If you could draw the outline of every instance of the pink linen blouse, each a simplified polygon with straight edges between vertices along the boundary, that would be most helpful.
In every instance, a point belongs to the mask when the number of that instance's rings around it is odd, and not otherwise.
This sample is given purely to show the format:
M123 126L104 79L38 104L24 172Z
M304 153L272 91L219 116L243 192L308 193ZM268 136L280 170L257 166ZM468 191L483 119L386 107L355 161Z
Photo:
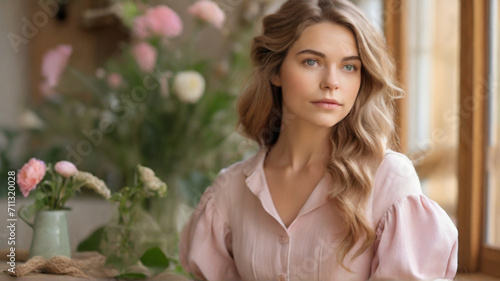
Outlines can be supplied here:
M262 149L252 157L222 170L213 184L203 194L197 208L182 231L180 242L180 260L184 269L201 279L212 280L365 280L389 279L396 280L418 279L454 278L457 268L458 231L448 216L440 206L422 194L419 179L410 160L402 154L388 149L374 179L374 187L365 213L376 232L376 239L372 247L351 262L349 254L344 261L352 272L347 271L338 264L336 251L343 222L336 208L327 198L331 177L326 173L309 197L296 218L288 228L284 226L275 208L267 185L263 165L267 150Z

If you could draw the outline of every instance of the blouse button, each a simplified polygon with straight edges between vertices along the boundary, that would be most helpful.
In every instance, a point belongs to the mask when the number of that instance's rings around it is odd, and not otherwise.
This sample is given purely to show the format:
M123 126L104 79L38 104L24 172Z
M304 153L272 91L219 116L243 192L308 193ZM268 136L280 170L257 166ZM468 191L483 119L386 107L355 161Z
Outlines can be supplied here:
M278 280L281 281L286 281L286 277L285 274L281 274L278 276Z
M289 238L286 236L280 236L279 241L281 244L285 244L289 242Z

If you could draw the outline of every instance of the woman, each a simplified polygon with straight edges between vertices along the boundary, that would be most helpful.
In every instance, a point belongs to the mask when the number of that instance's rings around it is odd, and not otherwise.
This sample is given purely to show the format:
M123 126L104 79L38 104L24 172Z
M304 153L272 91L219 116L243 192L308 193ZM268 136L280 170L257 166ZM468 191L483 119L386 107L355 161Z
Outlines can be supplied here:
M216 280L322 280L417 279L454 278L457 266L457 230L445 212L435 203L422 194L419 180L411 163L405 156L389 149L394 130L392 101L403 93L395 84L394 67L383 38L355 6L346 0L289 0L275 13L263 18L263 34L254 38L251 54L255 68L253 77L239 101L240 124L244 134L260 144L262 150L251 158L224 169L203 195L195 212L183 231L180 243L181 262L185 269L201 279Z

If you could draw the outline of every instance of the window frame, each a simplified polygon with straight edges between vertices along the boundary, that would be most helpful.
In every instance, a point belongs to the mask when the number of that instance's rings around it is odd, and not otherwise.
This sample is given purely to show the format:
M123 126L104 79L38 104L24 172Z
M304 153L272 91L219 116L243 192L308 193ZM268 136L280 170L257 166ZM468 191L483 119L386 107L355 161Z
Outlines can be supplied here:
M486 192L487 184L486 159L488 124L488 110L489 106L488 93L489 32L489 0L460 0L460 84L459 89L460 99L459 136L457 173L458 179L458 196L457 221L459 233L459 272L476 273L482 273L500 276L500 250L485 245ZM404 90L406 87L407 53L407 28L405 22L407 14L407 0L384 0L384 30L389 48L392 52L398 69L398 78ZM400 140L400 151L407 152L408 132L407 124L408 112L408 100L406 96L396 102L396 124L399 128L397 133Z
M480 256L480 267L482 271L486 273L491 275L500 276L500 248L495 248L484 244L481 249ZM488 17L485 29L486 29L489 37L491 36L489 32L496 32L491 29L491 24L496 24L498 23L493 21L499 19L493 18L492 20L491 16L496 13L497 18L500 14L500 1L497 0L496 7L497 5L497 10L495 13L491 13L492 9L491 4L493 0L488 0L486 7L486 13ZM488 210L486 201L487 199L487 191L485 186L484 197L485 195L484 202L483 219L486 225L487 212ZM492 66L487 64L488 70L487 76L489 79L487 85L495 82L490 79L496 79L496 77L492 77L490 73ZM492 41L491 38L487 38L487 54L491 55L497 50L489 50ZM484 233L482 234L483 241L486 240L486 228L483 228ZM486 61L490 63L497 63L489 56ZM491 110L492 106L488 103L492 102L489 98L488 100L487 109ZM489 97L491 88L485 87ZM487 170L485 173L485 180L487 177ZM488 136L486 133L485 135L486 141ZM485 124L488 126L487 131L489 128L489 124ZM491 112L487 112L489 117L490 113ZM486 150L488 146L486 143Z
M408 13L407 0L383 0L384 20L384 31L388 47L394 58L396 66L396 77L402 89L407 91L407 67L408 63L407 54L408 49L407 28L406 20ZM408 98L406 94L403 98L397 99L395 103L396 113L395 120L397 131L397 135L398 141L394 143L400 146L395 148L401 152L407 151L408 143L408 128L406 124L408 124Z
M488 89L487 88L488 66L487 62L488 38L487 26L488 22L488 0L461 0L460 25L460 112L458 177L459 181L458 208L459 254L459 269L468 272L474 272L481 271L480 261L482 257L484 230L484 214L486 179L486 163L488 101L487 100Z

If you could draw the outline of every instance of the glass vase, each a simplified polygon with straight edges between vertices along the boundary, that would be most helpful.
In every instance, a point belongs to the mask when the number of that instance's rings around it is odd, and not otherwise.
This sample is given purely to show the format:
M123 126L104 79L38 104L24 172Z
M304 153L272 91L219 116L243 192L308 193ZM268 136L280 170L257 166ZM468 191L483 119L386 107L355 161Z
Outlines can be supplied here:
M125 219L122 218L117 214L110 224L105 227L100 244L100 248L103 254L107 259L107 265L114 267L121 273L127 273L131 267L137 265L141 257L147 249L154 247L158 247L163 250L166 248L164 243L161 238L164 236L160 228L150 215L141 208L135 207Z

